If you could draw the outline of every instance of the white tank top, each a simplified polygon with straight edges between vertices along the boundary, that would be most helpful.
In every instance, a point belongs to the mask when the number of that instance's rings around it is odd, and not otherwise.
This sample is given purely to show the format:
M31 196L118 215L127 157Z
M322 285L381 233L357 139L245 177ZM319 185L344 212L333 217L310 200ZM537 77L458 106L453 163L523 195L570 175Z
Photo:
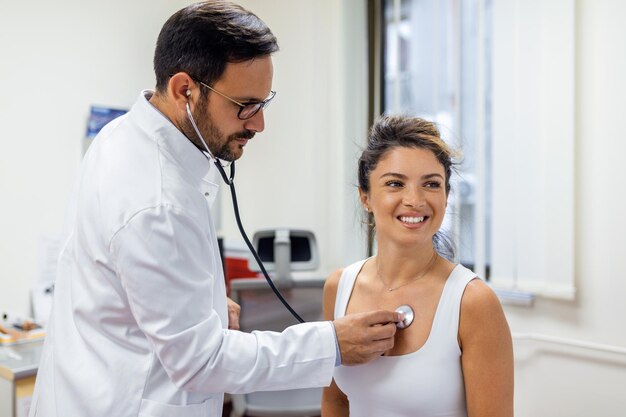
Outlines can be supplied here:
M415 352L398 356L382 356L367 364L356 366L341 366L335 369L334 378L338 386L348 397L351 417L467 417L461 361L461 353L458 343L458 328L461 299L467 283L477 277L472 271L458 264L453 270L445 283L428 338L424 345ZM366 260L362 260L345 268L338 285L335 307L335 318L343 317L357 276Z

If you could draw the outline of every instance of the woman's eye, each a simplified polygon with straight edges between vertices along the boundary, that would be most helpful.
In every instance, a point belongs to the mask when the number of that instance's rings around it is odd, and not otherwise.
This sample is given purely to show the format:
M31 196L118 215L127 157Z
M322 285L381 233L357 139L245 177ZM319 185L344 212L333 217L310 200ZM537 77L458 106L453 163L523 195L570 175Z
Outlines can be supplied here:
M404 185L399 181L389 181L384 185L392 187L400 187Z
M432 181L425 184L426 189L427 188L430 188L437 189L441 187L441 183L436 181Z

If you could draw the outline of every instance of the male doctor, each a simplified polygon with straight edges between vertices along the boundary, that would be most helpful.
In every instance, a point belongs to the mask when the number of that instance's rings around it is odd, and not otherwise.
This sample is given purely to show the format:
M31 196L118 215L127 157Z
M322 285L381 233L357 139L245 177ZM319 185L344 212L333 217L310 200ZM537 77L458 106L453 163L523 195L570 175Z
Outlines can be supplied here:
M392 347L398 314L385 311L349 316L335 321L294 325L281 333L265 332L244 333L237 330L237 307L227 300L221 262L209 207L218 192L216 169L207 156L186 112L187 103L213 155L230 162L240 158L248 141L264 129L264 109L273 98L271 54L278 50L275 37L259 18L238 6L224 2L202 2L181 9L166 22L158 38L154 60L156 91L142 91L130 112L107 125L96 138L85 157L70 208L66 240L59 261L54 304L30 413L30 417L198 417L221 416L223 392L239 393L262 390L278 390L328 385L337 364L359 364L373 359Z

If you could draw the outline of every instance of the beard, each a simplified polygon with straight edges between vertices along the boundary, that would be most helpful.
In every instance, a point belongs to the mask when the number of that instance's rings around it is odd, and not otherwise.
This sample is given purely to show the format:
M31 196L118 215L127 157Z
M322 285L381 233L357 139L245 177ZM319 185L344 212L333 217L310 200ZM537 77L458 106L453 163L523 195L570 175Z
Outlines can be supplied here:
M226 137L222 134L207 109L208 99L201 97L195 109L192 114L198 129L205 141L209 149L211 154L215 157L225 161L233 161L241 157L243 153L243 146L236 144L236 139L252 139L256 133L250 130L245 130L231 134ZM188 117L184 117L179 121L179 125L182 132L197 148L204 152L206 149L201 139L197 134L191 122Z

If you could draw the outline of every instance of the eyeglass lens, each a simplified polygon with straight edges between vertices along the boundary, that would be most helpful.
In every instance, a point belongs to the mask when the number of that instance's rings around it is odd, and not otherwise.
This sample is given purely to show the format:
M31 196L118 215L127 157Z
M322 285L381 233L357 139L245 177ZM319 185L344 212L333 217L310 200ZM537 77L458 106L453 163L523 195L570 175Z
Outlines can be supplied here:
M240 109L239 115L238 115L240 119L248 119L252 117L262 108L263 104L264 103L253 103L255 104L250 104L246 105Z

